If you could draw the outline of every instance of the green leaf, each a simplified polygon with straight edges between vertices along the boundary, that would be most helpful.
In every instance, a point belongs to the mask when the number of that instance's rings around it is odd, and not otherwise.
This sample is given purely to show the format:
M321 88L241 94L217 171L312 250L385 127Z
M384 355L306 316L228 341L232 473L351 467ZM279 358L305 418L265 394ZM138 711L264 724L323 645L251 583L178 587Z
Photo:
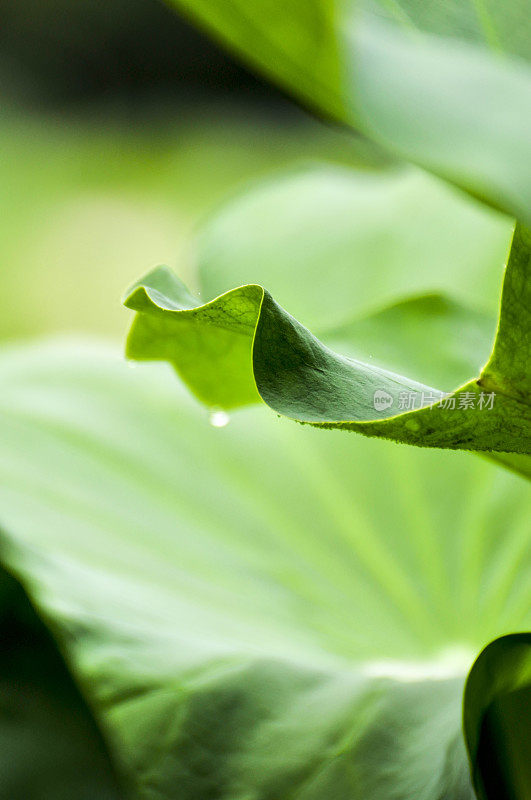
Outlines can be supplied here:
M473 771L474 783L479 800L489 800L495 797L505 797L518 800L531 796L531 765L529 757L529 743L531 739L531 632L506 636L493 642L480 654L468 678L465 693L464 718L465 733Z
M531 417L524 386L511 387L488 378L489 371L479 379L470 379L452 393L443 385L435 388L365 360L356 360L332 350L292 317L259 284L236 288L205 304L191 297L180 281L164 268L156 269L133 287L124 303L137 313L128 338L127 356L136 360L168 360L200 399L209 406L230 409L258 400L259 396L276 412L294 420L322 427L334 427L420 446L527 454L531 451ZM529 334L529 306L520 306L522 337L507 333L514 310L514 294L526 279L529 253L518 228L507 267L499 333L493 358L499 365L500 353L515 345L519 364L526 362L520 340ZM392 334L384 319L378 338ZM437 358L437 341L433 343L432 358Z
M517 226L514 236L503 288L498 329L492 356L481 374L480 382L483 387L496 387L496 391L515 397L524 404L529 404L531 396L531 376L529 372L529 365L531 357L531 231L521 226Z
M101 733L56 643L43 623L20 583L0 565L0 769L1 773L0 790L3 797L10 800L70 800L74 797L80 800L116 800L123 797L116 774Z
M201 295L208 300L249 281L267 286L279 301L335 349L360 361L370 353L371 362L430 384L449 388L462 384L489 357L499 298L500 266L505 258L512 227L510 221L469 201L437 180L417 171L367 173L318 165L257 184L227 203L204 223L196 239ZM497 453L494 459L526 475L531 475L530 457ZM403 303L395 300L413 294L426 295ZM476 306L491 310L493 315L474 310ZM437 359L433 358L433 341L437 342Z
M503 11L490 0L478 2L420 3L415 0L371 2L320 0L256 0L250 5L242 0L171 0L171 4L185 10L260 70L315 108L356 128L395 153L439 175L488 202L531 224L531 147L527 133L531 126L530 18L528 4L520 0L504 2Z
M264 798L311 800L338 798L393 800L469 800L473 799L461 726L463 680L475 653L497 635L530 628L528 489L521 479L462 453L415 450L288 424L259 408L246 408L222 428L215 428L163 364L129 370L113 352L80 344L6 349L0 359L0 505L5 528L17 546L8 556L39 607L60 633L92 707L107 728L133 785L131 797L175 800Z

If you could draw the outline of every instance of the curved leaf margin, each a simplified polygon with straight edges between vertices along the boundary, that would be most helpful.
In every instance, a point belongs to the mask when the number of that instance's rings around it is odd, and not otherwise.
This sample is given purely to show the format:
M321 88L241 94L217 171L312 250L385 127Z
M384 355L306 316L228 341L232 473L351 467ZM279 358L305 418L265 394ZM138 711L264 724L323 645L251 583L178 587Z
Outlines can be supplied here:
M282 308L263 287L253 283L227 292L202 305L166 267L157 268L131 288L124 305L137 312L127 342L127 357L138 360L166 360L172 363L195 394L209 406L229 409L262 400L275 411L294 420L326 428L339 428L418 446L522 454L531 452L531 412L522 379L522 365L529 334L529 309L520 298L523 286L529 292L530 239L527 231L517 225L508 262L501 307L499 330L491 359L483 372L445 397L442 391L332 351Z

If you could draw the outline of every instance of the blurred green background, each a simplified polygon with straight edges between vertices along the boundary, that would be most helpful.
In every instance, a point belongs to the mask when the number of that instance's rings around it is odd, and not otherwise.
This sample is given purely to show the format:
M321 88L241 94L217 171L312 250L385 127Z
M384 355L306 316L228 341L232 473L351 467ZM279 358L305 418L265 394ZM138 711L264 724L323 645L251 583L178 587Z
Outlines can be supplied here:
M350 134L317 121L251 74L157 0L109 0L105 3L29 0L0 0L0 90L3 95L0 116L0 289L2 300L0 335L4 340L67 331L94 332L100 335L124 336L129 316L119 303L127 285L152 266L163 262L177 269L186 281L195 267L190 235L198 221L225 196L250 181L285 166L318 159L382 168L386 161L370 146Z

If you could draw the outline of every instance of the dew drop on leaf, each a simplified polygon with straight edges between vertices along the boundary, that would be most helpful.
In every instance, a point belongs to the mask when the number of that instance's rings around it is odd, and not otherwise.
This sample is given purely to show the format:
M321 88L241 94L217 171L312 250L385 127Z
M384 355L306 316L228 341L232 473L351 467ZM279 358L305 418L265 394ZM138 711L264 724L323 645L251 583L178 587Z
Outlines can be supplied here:
M230 419L229 415L224 411L220 409L212 409L209 416L209 421L212 426L218 428L225 427L229 423Z

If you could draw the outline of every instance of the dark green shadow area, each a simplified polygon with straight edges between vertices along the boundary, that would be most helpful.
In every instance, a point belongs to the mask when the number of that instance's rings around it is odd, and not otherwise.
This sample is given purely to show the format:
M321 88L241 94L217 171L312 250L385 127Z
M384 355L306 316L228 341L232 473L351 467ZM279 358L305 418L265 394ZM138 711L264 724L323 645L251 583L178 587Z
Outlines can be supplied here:
M40 618L20 583L0 565L0 798L8 800L122 800L119 781L102 735L51 634Z
M470 673L465 690L464 709L464 725L475 787L479 800L527 800L531 795L531 632L505 636L489 644L478 658Z

